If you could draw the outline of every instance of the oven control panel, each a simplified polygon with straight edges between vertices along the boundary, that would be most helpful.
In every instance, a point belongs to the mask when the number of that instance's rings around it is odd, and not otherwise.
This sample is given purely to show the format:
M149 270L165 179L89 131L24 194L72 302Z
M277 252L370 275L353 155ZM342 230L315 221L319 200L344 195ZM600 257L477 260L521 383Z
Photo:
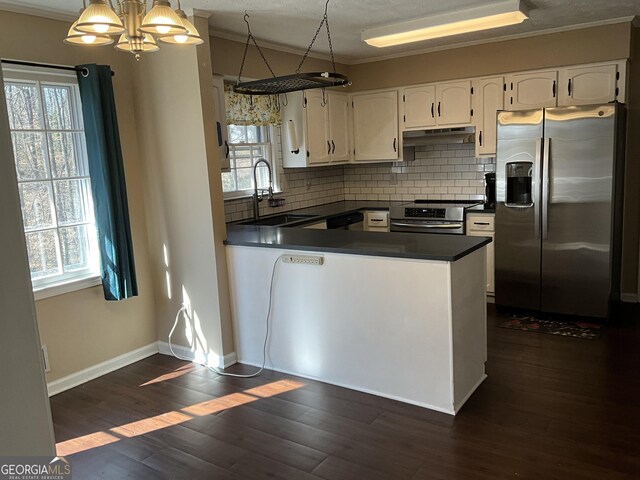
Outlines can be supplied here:
M446 218L446 208L419 208L413 207L411 208L405 208L405 218Z

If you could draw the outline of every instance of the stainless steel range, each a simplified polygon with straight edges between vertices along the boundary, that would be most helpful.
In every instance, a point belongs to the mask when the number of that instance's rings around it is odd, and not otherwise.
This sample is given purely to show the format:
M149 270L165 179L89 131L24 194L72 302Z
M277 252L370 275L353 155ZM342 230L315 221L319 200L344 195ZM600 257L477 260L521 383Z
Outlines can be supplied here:
M470 203L432 200L417 200L415 202L390 207L390 231L395 232L428 233L433 234L465 234L465 210L481 202L474 202Z

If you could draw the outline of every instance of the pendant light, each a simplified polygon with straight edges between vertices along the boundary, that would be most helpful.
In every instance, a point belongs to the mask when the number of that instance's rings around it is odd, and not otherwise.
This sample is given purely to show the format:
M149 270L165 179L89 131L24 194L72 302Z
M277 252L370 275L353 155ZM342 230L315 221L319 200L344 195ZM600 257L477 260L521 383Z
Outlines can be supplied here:
M106 0L89 0L89 4L79 17L76 24L75 29L81 32L114 35L124 33L125 29L122 22L118 16L108 4Z
M78 31L76 28L78 21L77 19L69 29L67 36L63 41L68 44L77 45L108 45L114 43L113 38L105 34L89 33ZM84 9L80 10L81 15Z
M160 50L151 34L142 34L145 36L137 36L130 39L126 34L122 34L119 39L115 47L117 50L125 52L135 52L150 53Z
M204 42L199 35L197 30L193 24L189 21L185 12L179 8L175 12L181 20L183 26L187 29L187 33L179 33L177 34L159 37L159 40L165 43L187 45L198 45Z
M169 1L165 0L154 0L152 9L146 14L139 29L142 32L152 34L166 35L169 34L187 34L187 29L183 24L180 18L171 8Z

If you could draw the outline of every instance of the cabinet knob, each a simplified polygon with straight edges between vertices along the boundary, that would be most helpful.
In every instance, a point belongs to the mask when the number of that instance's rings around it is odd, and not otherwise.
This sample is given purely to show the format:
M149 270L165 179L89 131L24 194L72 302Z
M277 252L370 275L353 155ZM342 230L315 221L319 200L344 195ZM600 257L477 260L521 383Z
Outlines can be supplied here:
M335 144L333 140L331 141L332 149L332 154L335 154Z
M394 138L393 142L393 146L394 152L397 152L397 148L396 146L397 142L397 138Z
M331 145L329 141L327 141L328 150L327 154L330 155L331 153Z
M432 103L431 106L431 112L432 118L435 118L434 109L434 103Z
M572 81L570 78L568 81L568 95L571 96L572 90Z

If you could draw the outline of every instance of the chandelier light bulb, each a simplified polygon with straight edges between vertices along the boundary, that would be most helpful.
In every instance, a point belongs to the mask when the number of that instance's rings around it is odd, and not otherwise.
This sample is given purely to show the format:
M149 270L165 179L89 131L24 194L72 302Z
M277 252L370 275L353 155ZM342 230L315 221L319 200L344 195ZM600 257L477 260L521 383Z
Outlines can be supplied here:
M81 39L84 44L91 44L95 43L97 37L95 35L85 34L86 35L82 35Z
M93 30L98 33L105 33L108 31L109 27L107 24L97 24L93 25Z
M176 42L181 44L186 42L188 39L189 38L185 35L175 35L174 38Z
M171 29L169 26L165 26L161 25L156 27L156 31L160 34L165 34L169 33Z

